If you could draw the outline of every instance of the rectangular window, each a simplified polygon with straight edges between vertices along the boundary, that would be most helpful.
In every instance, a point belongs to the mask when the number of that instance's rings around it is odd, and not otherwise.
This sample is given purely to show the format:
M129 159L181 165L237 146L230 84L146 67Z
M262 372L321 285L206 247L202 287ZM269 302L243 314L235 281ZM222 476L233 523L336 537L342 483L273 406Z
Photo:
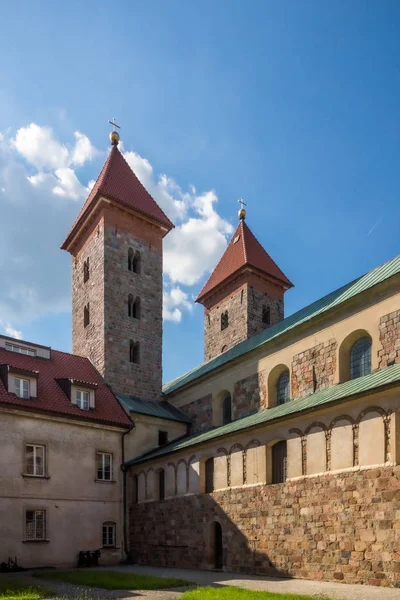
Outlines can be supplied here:
M97 458L97 479L105 481L112 481L112 454L100 452L97 452L96 456Z
M89 410L90 405L89 402L89 392L88 392L81 390L77 390L76 393L76 403L78 407L82 410Z
M168 443L168 432L159 430L158 435L158 445L160 446L164 445Z
M45 477L45 446L30 444L25 445L26 468L26 474L41 477Z
M102 529L102 543L103 547L113 547L116 545L115 541L116 537L115 533L116 529L115 527L115 523L104 523Z
M36 356L36 351L32 349L20 346L15 345L10 343L6 343L5 346L6 350L11 351L17 353L19 353L34 357Z
M26 513L26 540L46 540L46 510L27 510Z
M30 381L28 380L23 379L19 378L15 378L14 380L15 386L15 392L17 396L21 398L28 399L30 398Z

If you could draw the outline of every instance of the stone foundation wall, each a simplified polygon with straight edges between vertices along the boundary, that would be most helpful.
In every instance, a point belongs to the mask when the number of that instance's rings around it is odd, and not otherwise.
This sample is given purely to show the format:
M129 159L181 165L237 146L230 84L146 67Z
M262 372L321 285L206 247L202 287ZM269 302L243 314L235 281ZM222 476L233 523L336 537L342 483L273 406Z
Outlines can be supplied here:
M294 356L292 364L292 398L301 397L333 385L337 362L337 343L334 338L324 343L321 343L313 347Z
M199 494L130 506L130 536L132 557L137 563L158 566L210 569L214 567L214 522L218 522L222 525L223 564L226 571L355 583L400 587L400 466L372 469L293 480L285 484L242 487L206 494Z
M400 310L398 310L384 316L380 320L379 331L380 329L380 340L383 348L378 352L379 360L379 368L385 367L392 363L400 363Z
M259 372L235 383L232 406L232 415L233 419L238 419L258 411L267 407L267 391L263 372Z

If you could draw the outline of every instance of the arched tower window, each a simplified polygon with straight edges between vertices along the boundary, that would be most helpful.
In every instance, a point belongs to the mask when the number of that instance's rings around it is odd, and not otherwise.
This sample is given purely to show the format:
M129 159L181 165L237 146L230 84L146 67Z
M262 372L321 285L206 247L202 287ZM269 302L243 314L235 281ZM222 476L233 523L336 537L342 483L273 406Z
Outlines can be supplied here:
M205 491L206 493L210 493L214 491L214 458L212 457L208 459L207 460L205 464Z
M273 445L272 450L272 484L281 483L285 483L287 476L287 444L285 440L283 440Z
M89 279L89 273L90 275L89 268L89 256L85 262L84 260L84 265L83 270L84 274L83 279L84 277L84 283L86 283Z
M133 317L133 296L130 294L129 293L128 300L128 315L129 317Z
M135 343L133 340L130 340L130 361L131 363L140 364L140 343L138 342Z
M221 331L227 328L229 324L228 310L227 312L227 310L222 313L221 314Z
M85 328L89 325L90 321L90 315L89 302L84 308L84 326Z
M368 337L362 337L353 344L350 354L350 378L354 379L371 373L371 339Z
M268 307L264 306L262 310L262 323L268 326L271 324L271 314L270 307Z
M277 381L277 404L280 405L285 403L290 400L290 381L289 370L285 370L279 377Z
M223 400L222 407L222 424L224 425L230 423L232 420L232 408L231 395L227 394Z
M132 271L133 257L133 252L132 248L129 248L128 251L128 270Z
M136 297L134 303L133 301L132 310L132 317L136 319L140 319L141 303L141 302L139 297Z
M135 273L140 274L141 270L141 256L139 251L136 251L133 257L132 266L132 271Z

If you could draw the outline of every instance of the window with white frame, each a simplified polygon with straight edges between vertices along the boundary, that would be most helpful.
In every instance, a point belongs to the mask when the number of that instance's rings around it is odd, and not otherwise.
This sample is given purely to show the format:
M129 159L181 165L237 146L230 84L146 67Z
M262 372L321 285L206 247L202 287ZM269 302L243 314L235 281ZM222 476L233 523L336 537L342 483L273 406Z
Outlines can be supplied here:
M26 444L25 449L25 474L41 477L45 476L45 446L41 445L31 444Z
M26 539L34 541L45 540L46 538L46 510L27 510L25 514L26 530Z
M100 452L96 452L97 470L97 479L104 481L112 481L112 454L108 453Z
M116 543L116 526L114 522L104 522L102 528L102 547L115 547Z
M89 392L81 390L77 390L76 393L76 403L78 407L82 410L89 410L90 404L90 396Z
M5 346L6 350L11 351L17 353L19 353L34 357L36 356L36 351L32 349L20 346L10 343L6 343Z
M15 377L17 378L14 379L15 391L16 395L21 398L28 399L30 398L30 381L25 379Z

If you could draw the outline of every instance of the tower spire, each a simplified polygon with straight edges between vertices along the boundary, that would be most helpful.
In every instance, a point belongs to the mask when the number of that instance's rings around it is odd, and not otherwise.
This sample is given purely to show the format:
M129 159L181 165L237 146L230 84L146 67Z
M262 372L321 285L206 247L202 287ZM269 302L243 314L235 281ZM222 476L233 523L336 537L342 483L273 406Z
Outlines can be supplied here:
M241 208L239 210L238 215L240 220L243 222L246 216L246 211L243 207L247 205L246 204L243 200L243 198L240 198L237 202L241 204Z
M119 144L120 138L119 134L116 130L116 128L120 129L120 125L117 125L115 117L114 117L112 121L110 120L107 122L113 126L113 130L110 134L110 138L111 144L116 146Z

